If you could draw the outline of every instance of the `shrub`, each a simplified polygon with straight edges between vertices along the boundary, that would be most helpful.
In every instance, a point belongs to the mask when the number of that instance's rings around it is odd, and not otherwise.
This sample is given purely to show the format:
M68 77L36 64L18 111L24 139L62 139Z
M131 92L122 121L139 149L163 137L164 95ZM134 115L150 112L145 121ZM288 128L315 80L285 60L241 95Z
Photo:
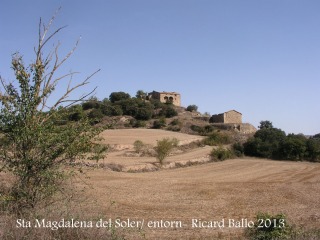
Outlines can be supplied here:
M183 124L178 120L180 119L173 119L170 124L170 125L175 126Z
M121 106L117 105L102 105L101 107L101 111L104 115L109 116L119 116L123 115L123 112Z
M134 119L131 119L130 121L130 125L134 128L142 128L146 127L146 122Z
M170 153L173 149L174 148L178 146L178 142L180 142L175 138L169 139L171 138L164 138L164 139L157 141L157 146L154 148L156 152L156 157L161 165L163 165L164 160Z
M227 144L231 143L231 139L230 139L229 135L227 135L222 133L216 132L212 132L208 137L203 140L203 142L205 145L214 146L222 144Z
M163 105L161 110L159 114L161 116L163 116L167 118L170 118L178 115L177 111L174 109L175 108L170 105L166 104L164 105Z
M167 129L167 130L177 132L178 132L182 129L178 126L169 126Z
M100 121L103 117L104 116L101 110L99 109L92 109L88 115L89 119L95 120L96 121Z
M96 100L92 99L88 101L83 103L82 105L82 109L85 110L94 109L98 109L100 106L99 102Z
M244 155L244 147L241 143L237 142L232 145L233 153L238 157L240 157Z
M248 228L247 233L247 237L248 235L249 239L258 240L289 239L291 239L290 235L291 235L292 228L288 225L286 218L284 214L278 214L273 216L267 213L259 213L256 217L256 221L254 227L252 228Z
M211 157L213 161L221 161L232 158L233 156L233 154L231 150L230 149L226 149L220 146L220 147L216 148L218 149L213 149L210 154Z
M153 109L149 107L145 106L144 107L140 107L136 109L136 113L134 117L138 120L147 120L151 119L151 118L153 114Z
M165 118L160 118L159 120L155 120L153 123L153 128L155 129L159 129L166 126L166 122Z
M198 110L198 106L194 105L189 105L186 110L192 112L193 111L197 111Z
M191 130L196 132L201 133L203 130L203 128L199 126L195 125L191 125L190 128Z
M207 125L203 127L195 125L191 125L190 129L191 127L191 131L192 130L198 133L203 136L204 136L208 135L214 131L214 126L210 125Z
M70 113L68 117L68 120L71 121L80 121L83 117L84 119L85 115L83 111L81 106L75 106L70 108Z
M145 144L140 140L136 140L133 145L134 145L134 150L137 152L135 153L140 153L143 149L145 146Z

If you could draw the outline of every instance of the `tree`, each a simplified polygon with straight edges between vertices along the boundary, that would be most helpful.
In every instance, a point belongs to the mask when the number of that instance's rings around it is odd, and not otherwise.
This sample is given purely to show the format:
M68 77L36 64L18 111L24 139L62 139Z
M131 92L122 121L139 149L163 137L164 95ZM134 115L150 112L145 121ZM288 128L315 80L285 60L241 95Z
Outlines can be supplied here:
M138 90L136 94L136 98L145 100L148 94L149 93L142 91L144 90Z
M92 97L87 101L82 104L82 105L83 110L94 109L92 108L97 109L101 106L99 105L101 105L97 98L93 97Z
M315 161L320 160L320 138L311 138L309 139L308 139L306 144L307 148L307 156L311 161Z
M109 100L113 103L117 102L118 101L129 99L131 98L130 94L123 92L112 92L109 97Z
M301 160L305 157L307 148L307 138L302 135L289 134L284 141L281 142L279 146L278 154L281 159L296 160Z
M267 120L265 121L260 121L260 126L257 128L262 129L268 129L273 128L273 126L272 122L271 122Z
M279 144L286 140L286 136L285 132L280 129L274 128L262 128L255 133L254 138L249 139L244 145L244 151L246 155L261 157L268 158L278 158Z
M320 133L316 134L311 138L316 139L320 139Z
M65 179L68 170L62 167L66 164L86 159L90 156L97 159L101 157L102 150L94 156L86 154L95 146L95 138L101 130L92 127L87 117L83 117L74 122L69 122L65 125L56 124L62 119L67 119L69 113L66 109L89 96L93 91L74 100L68 96L76 90L88 84L91 77L99 71L95 72L82 81L74 85L71 81L75 71L61 76L57 76L61 66L69 59L77 47L78 41L70 52L61 60L58 53L60 42L55 46L52 52L46 54L45 50L46 46L51 45L51 41L63 28L58 28L51 33L50 29L57 13L51 19L47 25L43 25L40 18L38 42L35 51L35 59L29 66L25 66L21 55L17 53L12 56L12 67L16 80L8 83L1 76L0 105L0 126L3 141L0 147L0 161L1 171L7 171L13 175L15 181L10 190L11 205L13 211L20 213L44 204L48 204L48 200L56 193ZM67 86L60 96L54 100L52 94L62 82L69 78Z
M157 141L157 145L155 148L156 153L156 157L161 165L163 165L165 157L166 158L170 154L173 149L173 148L178 146L178 140L175 138L169 139L171 138L164 138L164 139Z
M190 105L187 107L187 111L193 112L191 111L197 111L198 110L198 106L194 105Z

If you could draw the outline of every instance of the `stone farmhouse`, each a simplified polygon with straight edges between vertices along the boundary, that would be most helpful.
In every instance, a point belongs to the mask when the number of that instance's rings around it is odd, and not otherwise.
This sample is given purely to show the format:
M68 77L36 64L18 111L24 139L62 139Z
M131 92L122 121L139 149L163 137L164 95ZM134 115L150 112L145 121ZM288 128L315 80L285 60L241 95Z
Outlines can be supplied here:
M171 102L173 105L177 106L181 106L181 96L179 93L175 92L160 92L154 91L150 93L148 93L147 99L156 99L163 103Z
M232 110L219 114L212 115L212 116L209 121L211 123L242 123L242 114L239 112L235 110Z

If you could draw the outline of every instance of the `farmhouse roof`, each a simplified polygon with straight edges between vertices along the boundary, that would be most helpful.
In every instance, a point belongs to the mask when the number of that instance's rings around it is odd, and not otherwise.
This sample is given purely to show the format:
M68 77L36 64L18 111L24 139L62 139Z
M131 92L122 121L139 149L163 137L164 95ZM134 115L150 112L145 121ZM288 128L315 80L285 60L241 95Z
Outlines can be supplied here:
M163 91L159 93L166 94L177 94L181 95L177 92L171 92Z
M230 110L224 113L232 112L233 111L238 113L242 115L243 114L235 110Z

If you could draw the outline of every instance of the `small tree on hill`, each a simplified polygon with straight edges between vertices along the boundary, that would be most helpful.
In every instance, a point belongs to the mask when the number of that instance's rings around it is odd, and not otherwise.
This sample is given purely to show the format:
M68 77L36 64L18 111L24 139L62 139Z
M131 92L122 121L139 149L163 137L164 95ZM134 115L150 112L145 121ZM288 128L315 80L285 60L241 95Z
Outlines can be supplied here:
M59 28L50 35L49 30L55 18L55 14L48 24L43 26L41 20L39 26L39 39L35 52L35 61L26 67L20 54L14 54L12 60L12 67L17 81L8 83L1 78L2 87L0 91L0 127L2 134L2 140L0 146L0 170L10 172L14 177L14 183L10 189L11 209L17 213L21 213L28 209L32 209L44 203L48 203L48 199L55 194L60 187L66 176L66 169L61 169L61 165L85 159L95 144L93 140L100 130L92 127L86 115L73 122L69 122L65 125L59 125L60 119L67 119L69 113L66 108L84 99L91 94L85 95L75 100L69 98L70 94L79 88L88 84L90 79L95 73L73 86L70 79L64 92L54 101L50 96L56 90L59 83L69 77L71 80L75 73L71 73L61 76L56 76L57 72L78 46L76 45L61 61L58 56L59 44L46 56L44 50L54 36L64 28ZM99 158L99 154L90 157Z
M132 97L127 93L123 92L112 92L109 97L110 101L113 103L117 102L118 101L129 99Z
M148 93L143 91L144 90L138 90L136 93L136 98L145 100L147 97Z
M178 140L175 138L169 139L171 138L164 138L164 139L157 141L157 145L155 148L156 153L156 157L161 165L163 165L165 157L166 158L170 154L173 149L173 148L178 146Z
M268 129L273 128L273 126L272 122L271 122L267 120L266 121L262 121L260 122L260 126L257 128L262 129Z
M194 105L189 105L186 110L192 112L193 111L197 111L198 110L198 106Z

